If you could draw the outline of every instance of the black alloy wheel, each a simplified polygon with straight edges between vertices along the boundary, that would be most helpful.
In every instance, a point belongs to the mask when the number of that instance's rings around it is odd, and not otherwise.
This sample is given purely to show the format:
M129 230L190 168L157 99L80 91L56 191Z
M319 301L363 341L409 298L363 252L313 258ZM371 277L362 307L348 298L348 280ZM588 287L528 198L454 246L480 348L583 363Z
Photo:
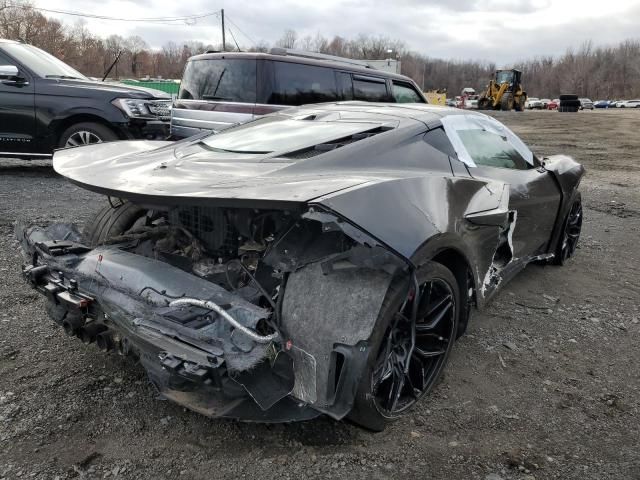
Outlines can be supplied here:
M560 238L558 247L556 253L555 263L562 266L568 259L574 256L581 232L583 217L583 211L580 194L574 201L568 214L564 225L564 229Z
M411 322L413 301L406 301L394 316L381 345L376 365L372 373L372 391L375 405L381 415L387 418L393 418L410 408L434 385L445 363L455 338L457 309L456 300L452 287L443 279L433 278L421 285L415 325Z

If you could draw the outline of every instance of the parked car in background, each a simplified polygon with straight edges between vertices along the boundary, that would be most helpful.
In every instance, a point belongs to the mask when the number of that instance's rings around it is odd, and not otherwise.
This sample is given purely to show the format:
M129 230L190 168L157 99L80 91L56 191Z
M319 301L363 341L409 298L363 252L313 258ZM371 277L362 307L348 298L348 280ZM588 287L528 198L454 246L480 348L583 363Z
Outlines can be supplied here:
M451 107L456 107L456 100L454 99L448 98L450 99L446 99L446 106Z
M464 102L464 108L467 109L478 109L478 101L479 97L478 95L474 95L466 98Z
M551 99L548 99L544 98L546 99L541 99L543 109L547 109L548 107L548 105L551 101Z
M633 99L635 100L622 101L618 107L621 108L640 108L640 99Z
M550 101L547 104L546 108L549 110L557 110L560 104L560 100L558 99L554 99Z
M0 39L0 155L27 158L50 157L54 149L124 139L163 139L167 137L170 117L170 97L155 90L92 81L60 60L39 48L20 42Z
M525 108L528 109L542 109L543 105L542 101L538 98L534 97L529 97L525 103Z
M612 105L616 108L620 108L622 105L622 104L626 102L626 100L618 100Z
M589 109L587 110L592 110L594 109L594 105L592 101L590 99L586 98L580 98L580 109L582 110Z
M393 103L428 103L419 87L408 77L368 67L366 61L347 59L328 55L278 48L273 48L270 53L208 53L191 57L186 63L178 95L171 111L171 137L177 139L191 136L203 131L219 131L239 123L292 106L346 100Z
M612 103L608 100L599 100L593 103L594 107L594 108L601 109L605 108L605 109L610 107L610 103Z

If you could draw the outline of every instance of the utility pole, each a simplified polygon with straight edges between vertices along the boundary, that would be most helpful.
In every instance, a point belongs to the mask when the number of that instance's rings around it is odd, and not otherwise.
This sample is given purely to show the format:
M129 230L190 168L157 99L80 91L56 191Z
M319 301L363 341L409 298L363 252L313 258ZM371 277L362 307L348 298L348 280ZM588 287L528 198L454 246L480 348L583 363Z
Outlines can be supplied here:
M225 31L225 24L224 13L224 9L221 9L221 16L222 36L222 50L225 51L226 51Z

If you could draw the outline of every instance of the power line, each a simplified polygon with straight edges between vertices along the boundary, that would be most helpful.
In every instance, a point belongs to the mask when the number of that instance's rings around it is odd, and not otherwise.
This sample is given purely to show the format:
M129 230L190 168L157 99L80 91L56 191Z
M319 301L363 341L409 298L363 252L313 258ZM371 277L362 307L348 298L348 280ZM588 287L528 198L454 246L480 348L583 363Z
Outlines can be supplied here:
M248 35L234 22L230 19L228 15L226 15L226 20L230 23L243 35L255 46L257 46L257 42L256 42Z
M241 50L236 39L234 34L230 27L227 26L226 28L229 32L230 33L235 44L239 52L241 52Z
M16 8L31 9L44 12L61 14L66 15L103 20L115 21L136 22L162 23L173 22L185 22L194 21L203 18L220 15L219 11L175 17L154 17L128 18L114 17L102 15L84 13L77 11L53 9L24 5L18 5L14 4L9 6Z

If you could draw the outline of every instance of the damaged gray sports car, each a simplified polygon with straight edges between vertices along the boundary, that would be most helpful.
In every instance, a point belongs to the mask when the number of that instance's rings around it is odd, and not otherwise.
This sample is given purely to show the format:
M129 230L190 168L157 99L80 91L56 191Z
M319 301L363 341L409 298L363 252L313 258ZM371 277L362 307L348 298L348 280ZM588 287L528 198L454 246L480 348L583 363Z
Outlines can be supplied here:
M374 104L351 102L300 107L269 115L215 134L204 134L178 142L124 141L57 151L53 161L55 170L73 183L107 196L106 205L81 233L73 224L16 227L26 261L22 271L27 281L46 297L48 314L68 333L103 350L137 358L162 396L208 416L267 422L305 420L324 414L340 420L345 417L369 429L380 430L390 420L403 414L434 386L457 338L465 332L473 306L481 309L504 284L530 262L563 264L575 251L583 219L579 184L585 169L566 155L539 159L507 128L487 115L431 106Z

